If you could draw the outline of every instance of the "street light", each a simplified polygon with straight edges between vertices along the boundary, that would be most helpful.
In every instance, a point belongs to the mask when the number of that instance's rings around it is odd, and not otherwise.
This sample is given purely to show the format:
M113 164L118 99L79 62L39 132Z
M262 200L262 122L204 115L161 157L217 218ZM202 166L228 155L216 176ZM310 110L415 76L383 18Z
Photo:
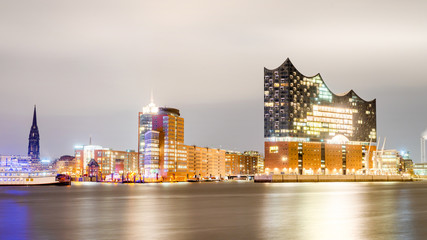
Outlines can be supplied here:
M285 166L285 162L287 161L287 157L282 157L282 165ZM284 169L286 168L284 166L283 168L283 175L285 173Z

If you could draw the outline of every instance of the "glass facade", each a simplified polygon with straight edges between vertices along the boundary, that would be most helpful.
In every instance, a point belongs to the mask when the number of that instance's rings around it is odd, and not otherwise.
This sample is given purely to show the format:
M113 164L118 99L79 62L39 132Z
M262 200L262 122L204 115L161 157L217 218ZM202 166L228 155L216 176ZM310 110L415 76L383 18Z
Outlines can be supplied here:
M361 98L352 90L344 94L335 94L328 88L319 73L312 77L303 76L293 65L288 58L282 65L277 68L272 70L264 68L264 136L266 141L325 142L337 136L345 136L349 141L358 142L376 142L376 100L366 101Z
M139 171L140 173L144 173L144 165L145 157L144 153L145 149L145 134L153 129L152 126L152 121L153 115L154 115L158 114L159 110L159 108L155 106L155 105L152 101L150 104L143 108L143 112L139 112L139 122L138 137L138 141L139 163Z
M145 171L144 176L147 177L154 178L154 177L158 178L159 177L160 161L159 136L159 132L157 131L149 131L145 133L145 148L144 167Z

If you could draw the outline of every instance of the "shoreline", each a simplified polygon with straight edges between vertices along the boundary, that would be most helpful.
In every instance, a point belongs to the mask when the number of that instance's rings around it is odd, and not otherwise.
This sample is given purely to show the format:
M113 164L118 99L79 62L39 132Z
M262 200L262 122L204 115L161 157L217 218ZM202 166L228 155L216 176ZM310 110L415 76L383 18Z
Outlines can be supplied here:
M408 176L408 177L397 175L264 175L260 176L256 176L253 182L272 182L270 183L279 182L397 182L410 182L419 180Z

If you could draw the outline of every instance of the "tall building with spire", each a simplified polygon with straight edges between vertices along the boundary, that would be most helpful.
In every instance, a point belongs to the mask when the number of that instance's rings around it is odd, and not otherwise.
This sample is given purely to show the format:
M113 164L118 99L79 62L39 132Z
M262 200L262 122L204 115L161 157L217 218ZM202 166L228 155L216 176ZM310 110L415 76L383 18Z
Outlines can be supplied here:
M36 107L35 105L34 107L33 120L29 136L28 155L29 156L30 156L32 160L40 160L40 153L39 140L40 142L39 132L37 124Z
M153 179L157 180L161 178L167 181L184 180L187 176L187 164L186 151L184 145L184 119L181 117L178 109L165 107L156 107L152 99L150 104L143 108L143 111L139 113L138 143L139 163L140 173L147 179Z

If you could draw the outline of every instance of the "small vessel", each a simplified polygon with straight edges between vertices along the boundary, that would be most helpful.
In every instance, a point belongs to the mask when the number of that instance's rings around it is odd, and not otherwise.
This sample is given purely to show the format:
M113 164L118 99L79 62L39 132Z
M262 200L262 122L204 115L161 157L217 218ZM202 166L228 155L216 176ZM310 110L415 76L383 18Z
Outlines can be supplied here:
M71 185L71 177L69 175L61 174L57 174L56 179L58 182L57 186L58 185Z
M198 182L201 180L198 178L189 178L188 177L187 182Z
M57 178L57 175L55 171L47 170L35 170L22 168L4 167L0 167L0 186L21 186L44 185L67 185L71 184L71 180L67 182L67 177Z
M208 177L206 178L202 178L202 180L200 181L205 182L210 182L221 181L221 179L214 177Z

